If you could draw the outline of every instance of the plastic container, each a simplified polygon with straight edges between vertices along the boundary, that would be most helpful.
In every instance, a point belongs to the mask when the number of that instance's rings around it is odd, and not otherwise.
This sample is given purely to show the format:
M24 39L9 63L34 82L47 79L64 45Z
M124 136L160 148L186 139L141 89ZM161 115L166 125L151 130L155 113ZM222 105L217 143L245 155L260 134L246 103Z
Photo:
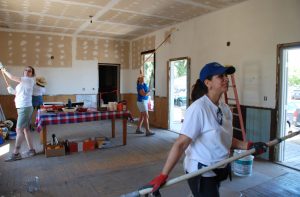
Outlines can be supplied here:
M117 111L122 111L123 109L123 104L122 103L118 103L117 106Z
M235 175L240 176L251 176L252 172L253 162L254 157L253 155L249 155L247 156L234 161L232 166L232 170ZM240 154L246 151L247 150L243 150L235 149L233 154L234 156L238 154Z
M8 135L8 139L12 140L16 139L16 133L17 132L9 131Z
M40 190L40 181L38 176L33 176L35 177L29 177L26 183L27 183L27 191L31 193L36 192Z

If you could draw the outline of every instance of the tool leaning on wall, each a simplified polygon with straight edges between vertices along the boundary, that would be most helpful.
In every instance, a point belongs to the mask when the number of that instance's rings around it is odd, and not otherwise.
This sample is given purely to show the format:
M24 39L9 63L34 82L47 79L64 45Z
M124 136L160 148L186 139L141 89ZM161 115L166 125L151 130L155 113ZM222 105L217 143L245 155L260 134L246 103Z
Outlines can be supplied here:
M16 92L15 92L14 88L11 87L8 82L5 76L4 72L6 69L0 61L0 68L1 72L6 84L8 93L11 94L15 95Z
M192 173L182 175L178 177L172 179L166 182L161 188L161 189L167 187L185 180L187 180L194 177L217 168L234 161L252 154L256 152L255 148L252 148L242 153L221 161L213 165L206 167L204 167L199 170ZM147 195L151 193L152 189L152 187L148 188L143 188L133 192L126 194L121 195L120 197L139 197ZM266 143L269 147L273 146L280 143L285 140L293 137L300 134L300 130L286 136L279 138L273 140Z

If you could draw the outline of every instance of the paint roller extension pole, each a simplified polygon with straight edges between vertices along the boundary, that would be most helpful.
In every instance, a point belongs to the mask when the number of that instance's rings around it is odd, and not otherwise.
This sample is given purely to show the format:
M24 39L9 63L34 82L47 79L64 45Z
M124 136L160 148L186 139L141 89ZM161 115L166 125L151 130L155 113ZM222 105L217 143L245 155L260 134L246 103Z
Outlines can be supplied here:
M6 83L7 87L9 87L9 85L6 78L4 74L4 71L1 71L4 79Z
M225 165L231 162L255 153L255 148L250 149L244 152L233 156L227 159L221 161L213 165L199 169L199 170L192 173L182 175L178 177L172 179L166 182L161 188L164 188L182 181L187 180L194 177L209 171ZM139 197L143 195L151 193L152 189L153 188L145 188L147 189L143 189L126 194L119 196L122 197ZM296 132L295 132L283 137L267 142L268 147L273 146L285 140L293 137L299 134L300 134L300 130Z
M3 70L1 68L1 72L6 83L7 87L9 87L9 83L8 83ZM3 65L0 61L0 67L3 68L5 67Z
M174 30L171 30L171 31L165 38L154 50L154 52L157 52L158 49L170 38ZM143 61L141 66L140 67L140 72L141 76L143 74L142 71L142 67L143 67L145 62L146 62L152 57L153 53L151 53L151 55L146 58L147 59ZM178 29L174 29L177 30L178 32Z

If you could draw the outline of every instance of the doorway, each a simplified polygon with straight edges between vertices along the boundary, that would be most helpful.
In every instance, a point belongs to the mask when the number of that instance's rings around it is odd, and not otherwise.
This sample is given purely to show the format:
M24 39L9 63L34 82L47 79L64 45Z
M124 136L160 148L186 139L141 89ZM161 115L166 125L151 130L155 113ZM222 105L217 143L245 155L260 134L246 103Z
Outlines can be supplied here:
M190 59L186 57L181 58L170 59L168 63L168 96L169 110L168 127L170 131L179 132L181 128L184 116L186 110L189 105L189 101L190 89L189 90L190 82Z
M151 51L146 51L141 53L142 57L141 59L142 61L142 72L145 78L144 78L146 85L147 83L150 90L155 90L155 50L149 50ZM154 111L155 104L154 101L155 95L155 91L150 91L150 93L148 97L150 104L148 107L148 111Z
M120 95L120 88L119 90L120 84L120 65L118 64L104 64L100 63L98 64L99 84L99 88L98 92L99 98L99 102L98 102L101 108L101 104L106 104L109 102L115 102L119 101Z
M300 127L300 43L296 43L294 44L286 44L280 45L278 49L279 53L279 66L280 70L279 75L280 79L279 100L279 119L278 123L279 133L280 137L287 135L291 132L299 131ZM299 135L292 138L286 140L279 145L278 158L278 162L286 166L300 170L300 137Z

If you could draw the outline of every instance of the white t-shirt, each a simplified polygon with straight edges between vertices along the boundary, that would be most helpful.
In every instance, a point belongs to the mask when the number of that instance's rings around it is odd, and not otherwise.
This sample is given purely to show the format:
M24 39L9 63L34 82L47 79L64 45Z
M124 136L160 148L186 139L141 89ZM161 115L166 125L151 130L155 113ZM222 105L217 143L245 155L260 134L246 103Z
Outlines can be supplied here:
M46 91L45 87L42 87L35 84L33 88L33 96L40 96L44 95Z
M32 106L32 99L33 87L35 83L34 78L30 77L21 77L21 82L16 86L16 90L15 101L16 108L28 107Z
M233 133L232 122L232 114L228 105L220 101L219 106L216 106L205 94L204 96L195 101L186 111L184 121L180 133L192 139L191 143L188 147L185 152L186 158L185 156L184 164L185 170L190 173L194 171L198 170L198 162L208 166L212 165L229 157L229 151L231 146ZM222 118L222 126L218 121L217 112L219 107L221 110L223 115ZM206 177L215 176L214 172L211 171L202 175Z

